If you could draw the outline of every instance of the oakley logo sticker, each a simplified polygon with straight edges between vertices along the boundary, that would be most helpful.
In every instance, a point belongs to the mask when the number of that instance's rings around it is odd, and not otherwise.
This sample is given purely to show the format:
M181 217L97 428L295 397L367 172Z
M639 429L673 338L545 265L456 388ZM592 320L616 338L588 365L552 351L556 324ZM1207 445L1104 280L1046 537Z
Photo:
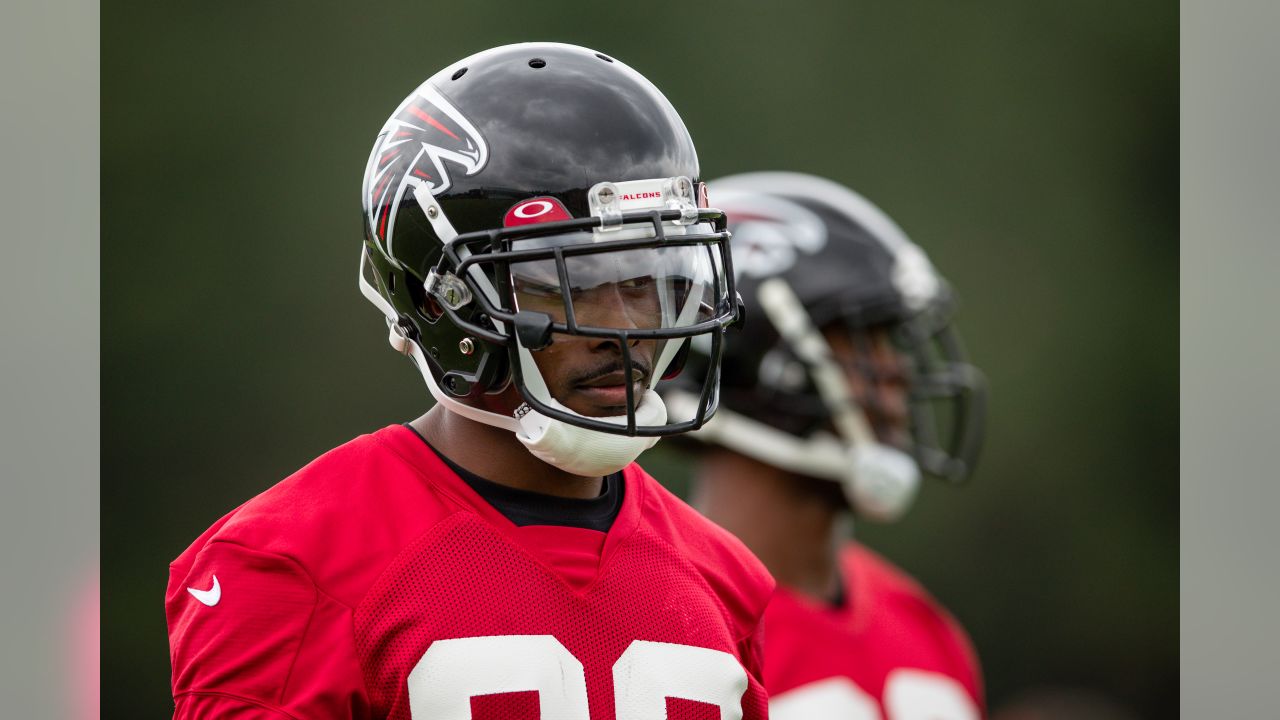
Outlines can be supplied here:
M572 216L558 199L551 197L538 197L522 201L509 209L505 215L503 222L503 227L513 227L531 224L570 220Z

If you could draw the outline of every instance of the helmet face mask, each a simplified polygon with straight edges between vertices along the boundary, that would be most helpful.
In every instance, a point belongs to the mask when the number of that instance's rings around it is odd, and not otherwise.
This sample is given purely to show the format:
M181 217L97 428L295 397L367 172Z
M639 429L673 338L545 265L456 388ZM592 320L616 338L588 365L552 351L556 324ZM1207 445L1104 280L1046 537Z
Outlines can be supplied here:
M981 448L986 410L986 394L985 379L980 371L968 362L958 333L950 323L950 303L901 324L899 332L905 352L910 361L910 399L912 450L917 462L926 473L950 482L963 482L971 474Z
M641 424L636 415L643 396L660 380L674 372L684 343L697 336L710 336L713 347L721 347L725 328L736 320L735 296L723 212L701 209L692 224L679 225L677 210L626 214L617 239L601 230L598 217L461 235L447 245L434 276L460 278L483 318L513 330L508 335L471 319L442 302L447 319L470 335L505 349L511 380L528 407L550 417L593 430L649 437L680 433L700 426L716 409L718 371L699 379L706 393L698 413L655 425ZM621 402L576 403L551 389L567 386L568 393L607 395L583 389L610 374L635 380L613 384L610 397ZM549 377L540 357L557 353L567 347L587 371L578 377ZM444 372L445 391L463 398L467 380ZM595 412L572 407L595 404Z
M707 341L718 359L725 329L737 321L739 313L724 214L704 206L696 153L681 119L660 92L635 71L616 60L584 48L554 43L530 43L495 48L462 60L436 74L406 98L384 126L373 146L364 180L365 245L361 261L361 290L386 315L392 344L414 360L437 401L471 419L512 430L540 457L555 465L593 473L613 462L574 463L567 448L611 444L602 435L644 440L626 447L648 447L658 437L700 427L714 413L718 400L719 361L700 367L698 403L691 412L669 413L653 386L679 371L691 339ZM557 447L534 450L532 445L554 436ZM583 435L556 427L559 422L591 434Z

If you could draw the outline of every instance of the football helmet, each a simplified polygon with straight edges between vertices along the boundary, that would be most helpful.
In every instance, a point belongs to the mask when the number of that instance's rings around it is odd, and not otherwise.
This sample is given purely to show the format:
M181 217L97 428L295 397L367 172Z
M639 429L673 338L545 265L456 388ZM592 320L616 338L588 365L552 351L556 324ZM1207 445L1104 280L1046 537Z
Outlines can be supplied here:
M897 519L911 504L922 472L955 482L969 476L981 445L985 407L985 381L980 371L967 362L960 340L951 323L956 298L920 248L881 210L848 188L808 174L767 172L736 175L708 183L710 199L729 216L734 271L752 318L725 348L721 408L716 418L692 435L799 474L839 482L858 516L881 520ZM696 397L681 386L667 391L668 407L690 406ZM691 364L697 364L707 346L697 342Z
M361 190L365 233L359 281L363 293L386 317L391 345L414 360L436 401L472 420L511 430L538 458L577 475L607 474L623 467L660 437L699 427L716 411L722 333L740 317L722 212L706 207L695 147L678 113L654 85L621 61L586 48L556 43L524 43L490 49L452 64L414 90L383 125L370 155ZM653 386L681 371L691 339L704 338L710 355L695 383L697 402L670 413Z

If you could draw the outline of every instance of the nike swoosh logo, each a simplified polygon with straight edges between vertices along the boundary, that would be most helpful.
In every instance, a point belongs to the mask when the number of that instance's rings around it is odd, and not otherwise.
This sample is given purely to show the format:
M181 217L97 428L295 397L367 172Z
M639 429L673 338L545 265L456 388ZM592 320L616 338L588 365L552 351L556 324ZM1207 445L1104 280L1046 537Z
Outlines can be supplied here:
M216 575L213 575L213 586L207 590L199 590L189 587L187 589L190 594L200 602L207 606L211 607L217 605L221 597L221 589Z

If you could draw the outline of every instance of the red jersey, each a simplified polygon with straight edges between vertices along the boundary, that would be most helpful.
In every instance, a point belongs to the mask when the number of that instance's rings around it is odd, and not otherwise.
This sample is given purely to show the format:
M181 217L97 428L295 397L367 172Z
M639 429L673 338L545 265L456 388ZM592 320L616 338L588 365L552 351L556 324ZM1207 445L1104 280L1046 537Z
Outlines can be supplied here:
M845 586L845 606L837 608L779 587L766 613L765 680L774 720L975 720L982 717L982 684L976 655L964 630L917 582L867 548L852 542L841 551L840 567Z
M760 678L757 626L774 586L763 566L735 538L708 522L633 464L623 471L623 504L608 532L561 526L517 526L487 503L408 428L392 426L342 445L221 519L172 563L166 601L177 718L359 718L509 720L597 720L766 718L767 702Z

